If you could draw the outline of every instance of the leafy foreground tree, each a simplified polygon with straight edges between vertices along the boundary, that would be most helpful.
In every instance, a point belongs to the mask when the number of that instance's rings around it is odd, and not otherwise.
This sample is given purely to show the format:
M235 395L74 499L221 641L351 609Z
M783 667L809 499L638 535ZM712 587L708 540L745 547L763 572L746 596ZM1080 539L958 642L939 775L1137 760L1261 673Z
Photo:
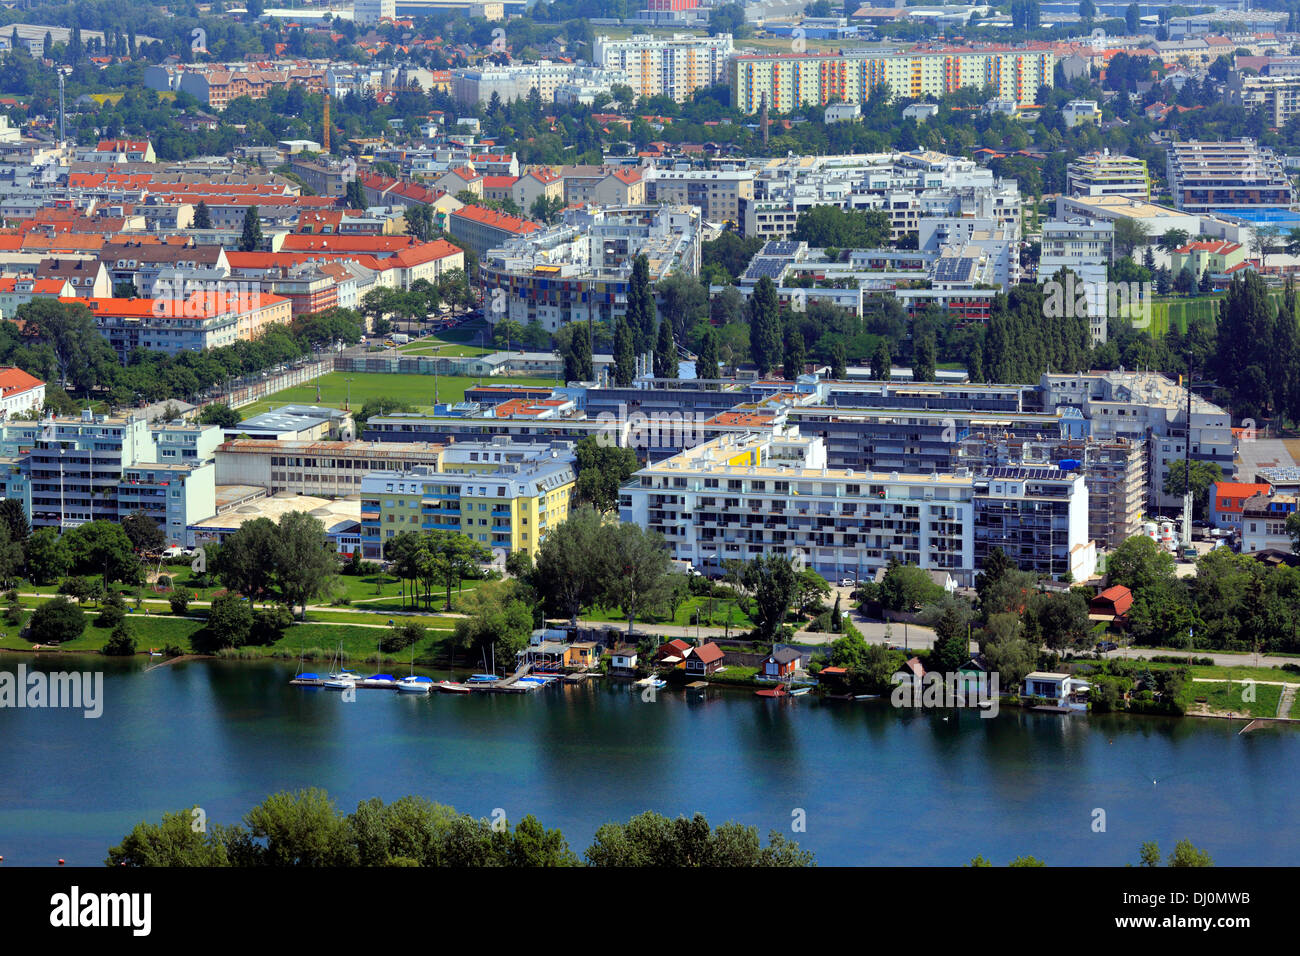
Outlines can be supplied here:
M507 820L477 819L420 797L408 796L386 805L377 798L361 802L353 814L342 815L324 790L312 789L274 794L248 812L241 824L230 826L203 820L204 826L194 826L201 816L199 808L164 815L160 823L139 823L107 856L105 865L143 867L184 866L314 866L551 867L583 865L559 829L548 829L528 815L512 828ZM761 846L756 828L728 822L712 830L703 815L673 820L648 811L623 824L604 824L585 855L588 866L812 866L814 855L773 831L766 847Z

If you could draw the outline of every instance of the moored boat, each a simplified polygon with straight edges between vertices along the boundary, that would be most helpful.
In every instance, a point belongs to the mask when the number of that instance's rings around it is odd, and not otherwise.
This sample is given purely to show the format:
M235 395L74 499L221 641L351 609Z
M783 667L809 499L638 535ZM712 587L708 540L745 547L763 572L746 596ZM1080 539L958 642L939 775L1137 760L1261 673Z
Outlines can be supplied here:
M471 688L463 684L447 680L443 680L436 685L437 689L441 692L445 693L460 694L466 694L471 693Z
M429 694L434 685L433 679L425 676L418 676L412 675L395 682L398 692L403 693Z

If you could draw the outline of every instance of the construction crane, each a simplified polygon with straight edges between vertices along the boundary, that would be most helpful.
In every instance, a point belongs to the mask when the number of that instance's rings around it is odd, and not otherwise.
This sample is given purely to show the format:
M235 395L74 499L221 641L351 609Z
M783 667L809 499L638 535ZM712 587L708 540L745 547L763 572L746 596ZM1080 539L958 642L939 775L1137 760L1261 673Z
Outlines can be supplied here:
M323 105L323 128L322 147L325 154L330 153L330 95L327 90L324 94Z

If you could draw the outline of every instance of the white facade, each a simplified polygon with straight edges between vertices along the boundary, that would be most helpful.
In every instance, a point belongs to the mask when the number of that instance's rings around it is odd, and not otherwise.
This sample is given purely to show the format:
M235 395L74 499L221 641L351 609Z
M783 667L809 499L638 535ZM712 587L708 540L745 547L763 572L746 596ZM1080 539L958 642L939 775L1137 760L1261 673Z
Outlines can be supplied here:
M685 102L694 90L724 82L726 61L734 51L731 35L701 36L677 33L671 37L635 35L625 40L616 40L606 36L596 37L592 55L593 63L605 69L626 73L629 85L638 98L666 94L678 102Z
M353 20L359 26L368 26L378 24L382 18L395 19L396 15L395 0L355 0L353 8Z

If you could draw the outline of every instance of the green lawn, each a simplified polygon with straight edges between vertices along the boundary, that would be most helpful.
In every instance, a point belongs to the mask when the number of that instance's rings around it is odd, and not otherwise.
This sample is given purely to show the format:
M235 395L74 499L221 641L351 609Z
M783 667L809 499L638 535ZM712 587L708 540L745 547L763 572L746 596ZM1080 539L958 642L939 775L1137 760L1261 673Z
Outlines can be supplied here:
M1207 697L1209 710L1213 712L1222 712L1245 713L1253 717L1275 717L1283 688L1277 686L1258 684L1254 686L1254 701L1243 701L1246 684L1225 683L1219 684L1191 684L1192 690L1190 696L1194 699L1200 697ZM1201 705L1193 704L1192 709L1197 708Z
M729 615L732 628L739 631L752 629L755 625L753 621L731 602L715 599L710 613L708 598L694 596L685 600L679 607L675 616L670 616L667 608L651 609L638 614L638 624L664 624L687 627L696 625L695 610L700 609L699 625L709 627L723 627L727 625ZM626 616L618 608L590 608L580 615L580 620L607 623L626 623Z
M408 404L420 410L430 410L434 400L435 375L403 375L379 373L356 373L334 372L322 376L313 384L295 386L275 393L270 397L238 410L245 419L288 403L311 404L342 408L350 401L352 410L360 410L367 398L384 397ZM437 376L438 400L442 402L458 402L463 400L465 389L480 384L506 385L555 386L555 379L529 378L505 379L498 378L482 379L454 376Z

